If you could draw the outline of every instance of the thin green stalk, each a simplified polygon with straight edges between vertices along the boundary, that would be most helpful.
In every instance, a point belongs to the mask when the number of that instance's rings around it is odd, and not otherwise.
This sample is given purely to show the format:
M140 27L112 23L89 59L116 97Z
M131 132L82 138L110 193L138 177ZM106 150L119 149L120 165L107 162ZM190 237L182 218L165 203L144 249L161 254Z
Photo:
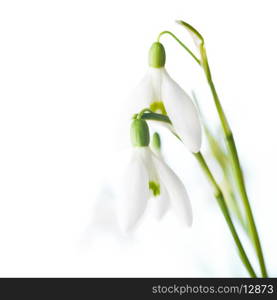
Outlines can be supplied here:
M143 119L147 120L151 120L163 122L170 124L171 124L171 122L167 116L159 114L153 112L149 113L151 112L147 113L143 113L140 117Z
M201 152L199 152L194 154L194 155L203 171L205 174L208 180L213 187L215 196L222 212L228 225L232 235L235 242L241 259L249 274L252 278L256 278L257 277L255 272L249 260L241 242L234 225L233 223L227 206L222 192L220 188L212 174Z
M268 277L265 262L261 245L257 229L247 193L240 163L237 150L234 139L233 134L229 125L221 104L211 77L210 69L206 57L206 68L208 68L208 74L205 70L206 77L212 93L216 108L218 113L225 137L226 142L228 150L229 151L234 170L235 179L237 183L238 187L242 200L245 210L246 215L249 225L250 233L253 240L255 250L259 261L262 277Z
M235 177L238 185L239 191L241 195L245 209L246 214L249 224L250 233L254 243L254 247L256 251L261 269L262 277L268 277L268 275L263 254L262 248L258 233L253 214L249 201L245 185L242 171L233 135L232 134L226 137L229 150L231 154L232 161L234 168Z
M201 65L201 62L200 61L192 51L179 39L171 32L169 31L164 31L160 33L157 39L158 43L159 42L162 35L167 34L174 38L184 49L188 52L199 65Z

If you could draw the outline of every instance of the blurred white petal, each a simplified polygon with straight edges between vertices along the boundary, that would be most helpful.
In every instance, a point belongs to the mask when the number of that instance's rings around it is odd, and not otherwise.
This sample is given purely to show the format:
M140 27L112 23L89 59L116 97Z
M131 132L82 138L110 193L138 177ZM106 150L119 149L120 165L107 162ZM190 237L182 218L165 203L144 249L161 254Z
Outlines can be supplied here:
M148 72L151 78L151 82L153 90L153 98L151 99L151 103L154 102L158 102L162 101L161 96L161 88L162 78L163 68L154 68L150 67Z
M157 169L160 178L160 182L165 185L169 196L170 202L175 212L180 218L187 226L191 226L192 222L192 210L190 201L188 195L184 186L176 174L172 171L170 167L165 164L162 160L155 156L153 156L154 163Z
M148 147L142 147L137 150L139 150L139 154L144 163L145 167L146 166L148 174L148 177L149 181L153 181L158 182L158 178L157 174L156 169L153 162L152 153L151 149Z
M199 152L201 145L201 126L197 110L189 96L185 92L168 74L164 69L163 75L162 88L162 99L169 117L172 122L173 126L185 145L187 146L190 151L195 152Z
M149 189L148 185L149 183L148 172L139 152L141 149L137 147L134 152L133 156L130 161L125 172L123 179L122 193L121 194L118 203L118 211L119 223L121 227L124 231L128 231L134 228L137 223L144 212L149 196Z
M143 109L150 106L148 105L155 100L155 94L152 83L152 77L149 70L137 86L132 92L128 98L128 100L127 107L131 116L136 113L138 113Z

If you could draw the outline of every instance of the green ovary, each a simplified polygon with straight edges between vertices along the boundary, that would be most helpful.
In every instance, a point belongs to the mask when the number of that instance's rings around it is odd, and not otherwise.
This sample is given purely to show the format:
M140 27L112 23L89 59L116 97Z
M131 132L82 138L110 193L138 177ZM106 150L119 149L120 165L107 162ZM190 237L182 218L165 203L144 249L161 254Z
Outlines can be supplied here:
M162 103L164 102L158 101L160 102L156 101L158 102L154 102L150 104L150 110L152 110L154 112L158 112L164 115L167 115L164 104Z
M153 195L155 196L159 196L160 194L160 185L157 183L153 181L149 181L149 189L152 190Z

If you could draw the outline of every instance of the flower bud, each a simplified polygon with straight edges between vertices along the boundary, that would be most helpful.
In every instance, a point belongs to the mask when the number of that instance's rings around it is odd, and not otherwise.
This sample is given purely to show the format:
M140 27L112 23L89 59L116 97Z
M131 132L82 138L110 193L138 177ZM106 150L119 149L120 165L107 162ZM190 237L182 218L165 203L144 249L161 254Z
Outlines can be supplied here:
M146 121L141 119L136 119L132 121L131 128L131 140L134 147L145 147L149 146L150 141L149 132L149 128Z
M161 148L161 142L160 135L156 132L155 132L152 137L152 145L153 149L157 151L158 152L160 152Z
M157 42L156 42L154 43L153 43L149 51L149 63L150 67L156 68L160 68L164 67L166 59L166 56L164 47L161 43Z

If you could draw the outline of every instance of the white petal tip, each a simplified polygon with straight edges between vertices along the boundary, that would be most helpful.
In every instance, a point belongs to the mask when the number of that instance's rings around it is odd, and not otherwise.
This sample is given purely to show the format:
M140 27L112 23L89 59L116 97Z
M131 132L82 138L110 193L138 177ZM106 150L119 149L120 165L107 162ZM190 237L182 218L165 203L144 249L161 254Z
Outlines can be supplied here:
M190 151L193 153L198 153L200 151L201 147L201 145L193 147L190 147Z
M178 218L184 227L188 227L188 228L192 227L193 222L192 211L186 211L182 213L181 214L179 210L178 212L175 211L176 214Z
M127 215L122 213L122 211L120 212L118 212L118 223L120 230L123 234L128 234L134 232L137 228L138 227L142 217L142 214L135 216L134 214L130 214L130 213Z
M133 232L135 227L134 226L130 226L120 225L119 228L120 226L120 230L122 234L127 235L128 235Z
M192 227L193 222L192 218L186 222L187 227Z

